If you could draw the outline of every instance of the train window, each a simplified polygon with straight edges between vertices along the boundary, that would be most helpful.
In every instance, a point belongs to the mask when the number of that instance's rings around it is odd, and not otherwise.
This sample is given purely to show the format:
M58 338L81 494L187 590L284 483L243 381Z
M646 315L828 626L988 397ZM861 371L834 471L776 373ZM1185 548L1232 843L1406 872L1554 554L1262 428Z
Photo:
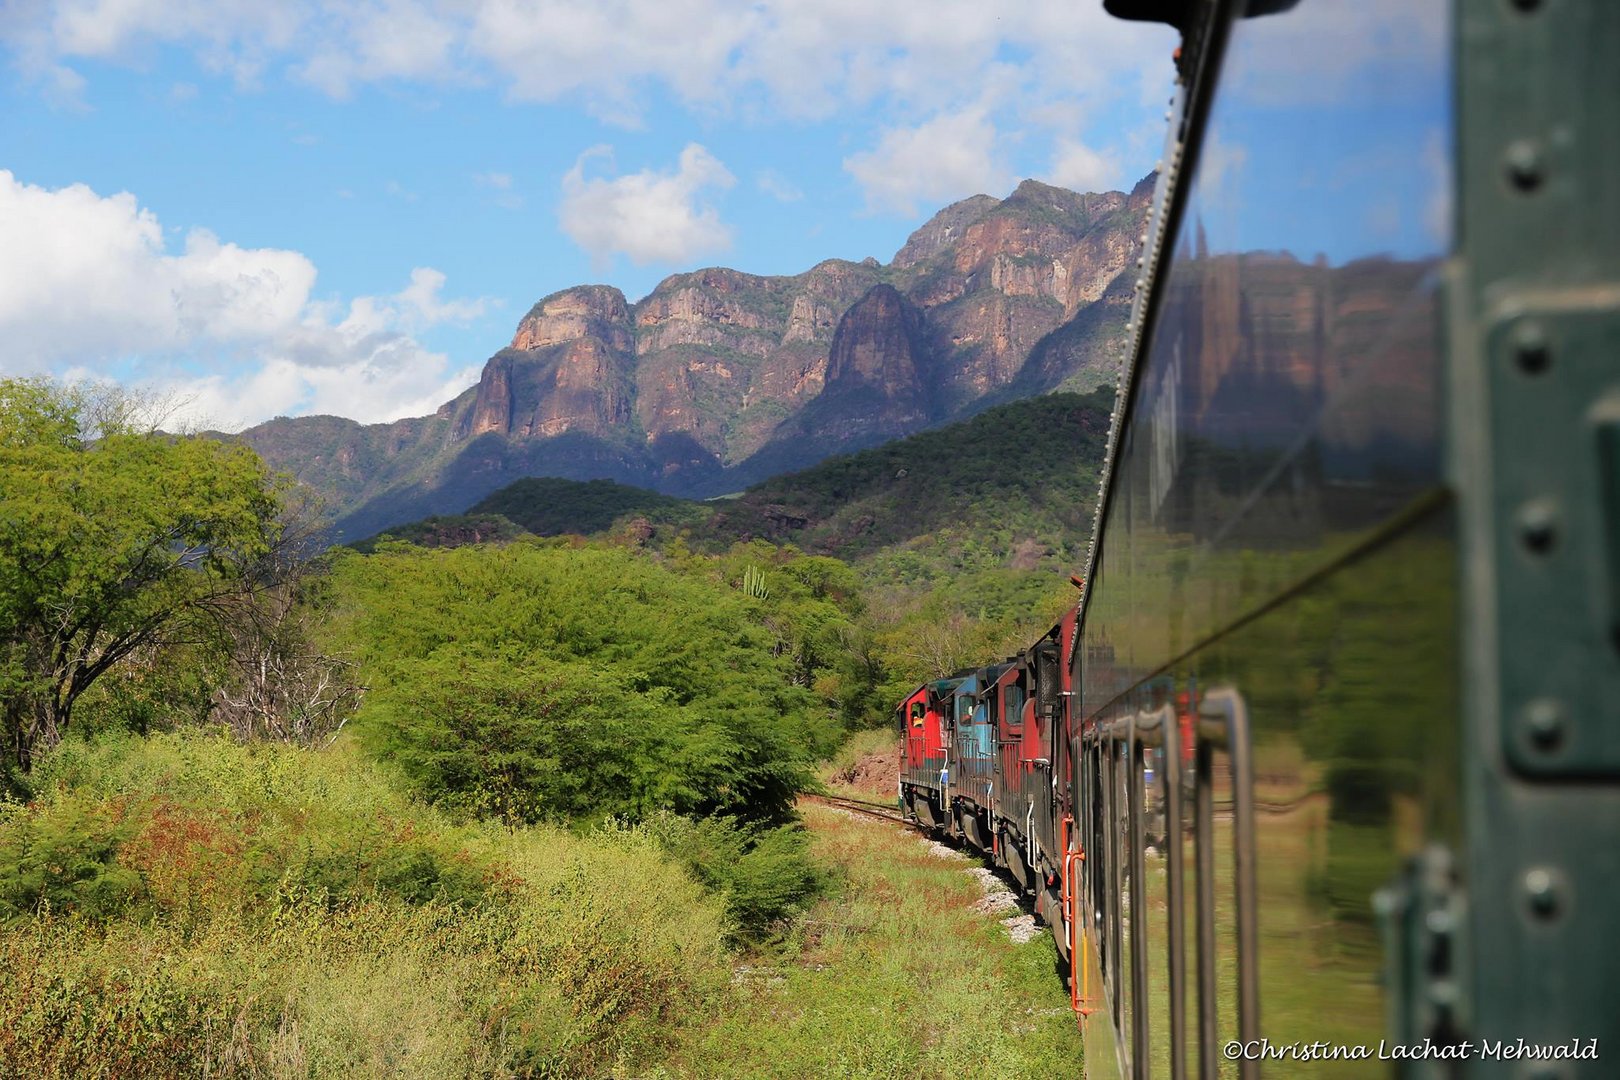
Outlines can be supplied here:
M1025 694L1023 688L1015 684L1005 688L1005 723L1011 726L1020 726L1022 721L1022 710L1025 700Z
M1038 706L1043 715L1049 719L1057 715L1060 690L1059 679L1059 659L1058 650L1053 647L1042 647L1035 654L1036 665L1035 669Z
M920 701L913 701L910 707L910 716L912 727L922 727L924 723L924 719L926 710L924 703Z

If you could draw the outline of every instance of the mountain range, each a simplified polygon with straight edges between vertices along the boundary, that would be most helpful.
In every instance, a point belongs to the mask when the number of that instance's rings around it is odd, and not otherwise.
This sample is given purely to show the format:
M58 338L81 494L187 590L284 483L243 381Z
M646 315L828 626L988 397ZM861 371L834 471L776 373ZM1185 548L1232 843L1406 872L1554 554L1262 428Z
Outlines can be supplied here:
M980 195L947 206L916 231L888 263L829 260L794 276L758 276L720 267L673 275L634 305L609 285L576 286L543 298L520 320L510 344L486 361L479 383L429 415L370 426L331 416L277 418L235 436L324 496L334 514L336 539L351 539L432 514L456 514L520 477L604 478L691 498L734 492L765 478L969 416L998 403L1059 389L1088 390L1112 378L1110 355L1124 333L1133 277L1127 273L1152 198L1151 175L1130 191L1081 194L1027 180L1004 200Z

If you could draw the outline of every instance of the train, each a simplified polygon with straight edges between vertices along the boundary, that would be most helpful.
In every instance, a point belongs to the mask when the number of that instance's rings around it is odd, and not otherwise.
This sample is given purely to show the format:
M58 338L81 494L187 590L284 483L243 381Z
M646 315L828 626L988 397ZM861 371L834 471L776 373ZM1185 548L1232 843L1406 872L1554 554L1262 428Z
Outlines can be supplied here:
M1133 255L1136 276L1096 517L1072 610L1019 654L924 682L898 704L901 810L910 820L981 851L1017 883L1052 933L1083 1030L1088 1077L1608 1077L1620 1068L1620 3L1590 0L1105 0L1110 14L1174 27L1177 80L1149 225Z

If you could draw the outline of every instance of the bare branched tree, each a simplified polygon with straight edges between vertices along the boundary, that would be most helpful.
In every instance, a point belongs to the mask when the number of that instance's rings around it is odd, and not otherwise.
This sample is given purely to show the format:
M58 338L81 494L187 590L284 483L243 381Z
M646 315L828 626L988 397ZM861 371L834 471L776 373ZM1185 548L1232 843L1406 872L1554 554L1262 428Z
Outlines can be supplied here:
M284 493L280 541L249 571L239 577L244 587L215 606L215 619L223 639L221 680L213 695L213 719L226 725L240 740L269 739L317 749L332 744L365 694L353 662L324 653L314 642L314 603L321 586L321 561L314 556L320 541L320 513L307 489L295 489Z
M971 620L960 611L953 611L944 618L925 622L914 635L901 655L918 663L926 672L928 678L944 677L965 666L975 657L978 645Z
M302 606L297 585L285 585L257 593L240 610L227 658L227 679L214 693L214 716L242 740L267 739L311 747L330 746L359 704L364 691L356 680L353 663L324 654L312 644L307 612Z

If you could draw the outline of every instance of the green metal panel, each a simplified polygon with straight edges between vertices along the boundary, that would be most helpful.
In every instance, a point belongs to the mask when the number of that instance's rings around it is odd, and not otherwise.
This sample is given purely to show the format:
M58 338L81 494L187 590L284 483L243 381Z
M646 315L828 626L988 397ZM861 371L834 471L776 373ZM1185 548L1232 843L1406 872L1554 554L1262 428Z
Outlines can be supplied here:
M1515 293L1512 312L1492 323L1486 334L1496 471L1492 505L1498 604L1506 622L1498 651L1504 751L1513 768L1530 775L1615 777L1620 771L1620 724L1614 721L1620 698L1620 616L1614 558L1620 551L1620 503L1614 488L1620 432L1620 289L1571 289Z
M1620 716L1620 560L1620 460L1620 106L1620 5L1610 0L1457 0L1457 254L1450 279L1451 461L1462 525L1465 716L1472 732L1463 752L1469 826L1459 874L1467 897L1464 934L1447 963L1425 972L1407 1007L1412 1018L1457 993L1445 1012L1477 1049L1467 1075L1486 1077L1609 1077L1620 1073ZM1601 1058L1545 1060L1487 1056L1490 1043L1585 1048L1596 1038Z

